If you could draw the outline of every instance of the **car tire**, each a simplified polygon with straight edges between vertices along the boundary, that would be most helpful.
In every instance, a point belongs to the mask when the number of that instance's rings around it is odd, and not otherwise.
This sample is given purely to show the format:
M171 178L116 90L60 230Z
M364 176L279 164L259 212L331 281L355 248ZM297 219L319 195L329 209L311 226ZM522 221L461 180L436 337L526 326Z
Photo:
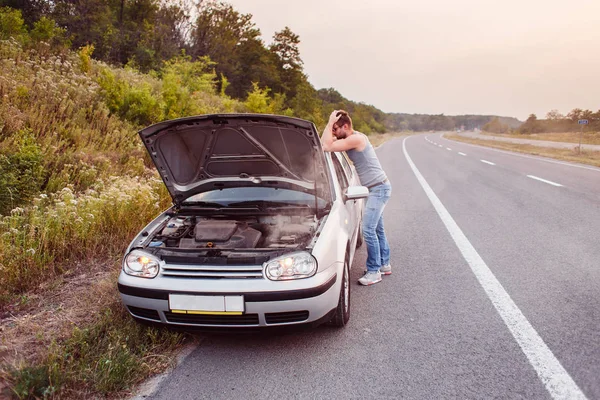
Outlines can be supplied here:
M357 249L361 247L362 246L364 242L363 238L362 225L362 221L360 225L359 224L359 229L357 235L356 247Z
M345 260L341 287L340 292L338 305L336 309L335 313L330 322L332 326L340 328L345 326L348 322L350 317L350 297L351 288L349 276L349 267L348 262L349 261Z

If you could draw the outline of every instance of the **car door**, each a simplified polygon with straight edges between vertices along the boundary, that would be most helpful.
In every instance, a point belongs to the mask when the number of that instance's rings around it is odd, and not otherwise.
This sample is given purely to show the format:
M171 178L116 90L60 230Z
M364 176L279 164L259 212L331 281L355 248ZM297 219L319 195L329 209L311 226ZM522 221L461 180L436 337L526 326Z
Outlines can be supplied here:
M350 200L345 203L345 207L347 212L347 219L346 223L351 240L355 239L358 226L360 222L360 216L356 211L361 209L359 202L355 200ZM342 163L343 157L341 153L332 153L332 159L337 178L341 188L342 196L349 186L354 184L351 179L353 177L348 175Z

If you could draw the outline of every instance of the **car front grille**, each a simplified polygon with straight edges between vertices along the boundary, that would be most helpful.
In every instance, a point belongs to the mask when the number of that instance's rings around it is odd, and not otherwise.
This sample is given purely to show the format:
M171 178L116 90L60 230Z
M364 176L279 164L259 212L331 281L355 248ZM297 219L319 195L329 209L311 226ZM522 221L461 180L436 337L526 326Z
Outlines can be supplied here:
M167 264L161 267L161 275L167 277L179 277L203 279L263 279L263 267L254 265L246 266L222 265L203 265Z
M258 314L227 315L212 315L190 314L183 314L168 312L164 312L165 316L168 322L195 325L217 326L220 325L242 325L244 326L259 325L259 319Z
M155 310L148 309L135 307L131 306L128 306L129 311L135 316L138 317L160 321L159 313Z
M299 322L307 320L309 316L309 311L305 310L303 311L286 312L274 313L265 313L266 324L279 324L286 323Z

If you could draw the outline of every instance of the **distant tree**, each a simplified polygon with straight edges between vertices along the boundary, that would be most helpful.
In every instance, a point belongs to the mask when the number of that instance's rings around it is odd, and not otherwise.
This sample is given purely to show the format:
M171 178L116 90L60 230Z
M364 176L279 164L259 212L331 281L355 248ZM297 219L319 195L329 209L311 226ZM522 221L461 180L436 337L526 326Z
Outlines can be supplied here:
M510 129L508 125L501 123L498 117L495 117L489 122L484 125L483 124L482 130L487 132L494 133L506 133L510 131Z
M531 114L528 118L518 130L519 133L524 134L540 133L544 130L542 125L535 114Z
M561 120L565 118L558 110L554 109L552 110L546 114L546 119L551 120Z
M577 122L580 118L581 120L582 112L584 111L580 110L582 109L576 108L572 110L567 114L567 118L574 122Z

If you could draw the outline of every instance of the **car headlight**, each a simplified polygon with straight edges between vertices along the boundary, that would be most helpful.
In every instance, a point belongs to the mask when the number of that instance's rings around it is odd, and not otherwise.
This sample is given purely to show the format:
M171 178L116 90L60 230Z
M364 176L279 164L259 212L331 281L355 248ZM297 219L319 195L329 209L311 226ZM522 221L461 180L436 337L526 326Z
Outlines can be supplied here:
M156 277L159 271L159 264L160 260L154 256L141 250L133 250L125 257L123 269L126 274L145 278L152 278Z
M272 260L267 263L265 268L267 277L272 280L286 280L307 278L313 276L317 270L317 261L312 255L306 252L298 252L279 257Z

